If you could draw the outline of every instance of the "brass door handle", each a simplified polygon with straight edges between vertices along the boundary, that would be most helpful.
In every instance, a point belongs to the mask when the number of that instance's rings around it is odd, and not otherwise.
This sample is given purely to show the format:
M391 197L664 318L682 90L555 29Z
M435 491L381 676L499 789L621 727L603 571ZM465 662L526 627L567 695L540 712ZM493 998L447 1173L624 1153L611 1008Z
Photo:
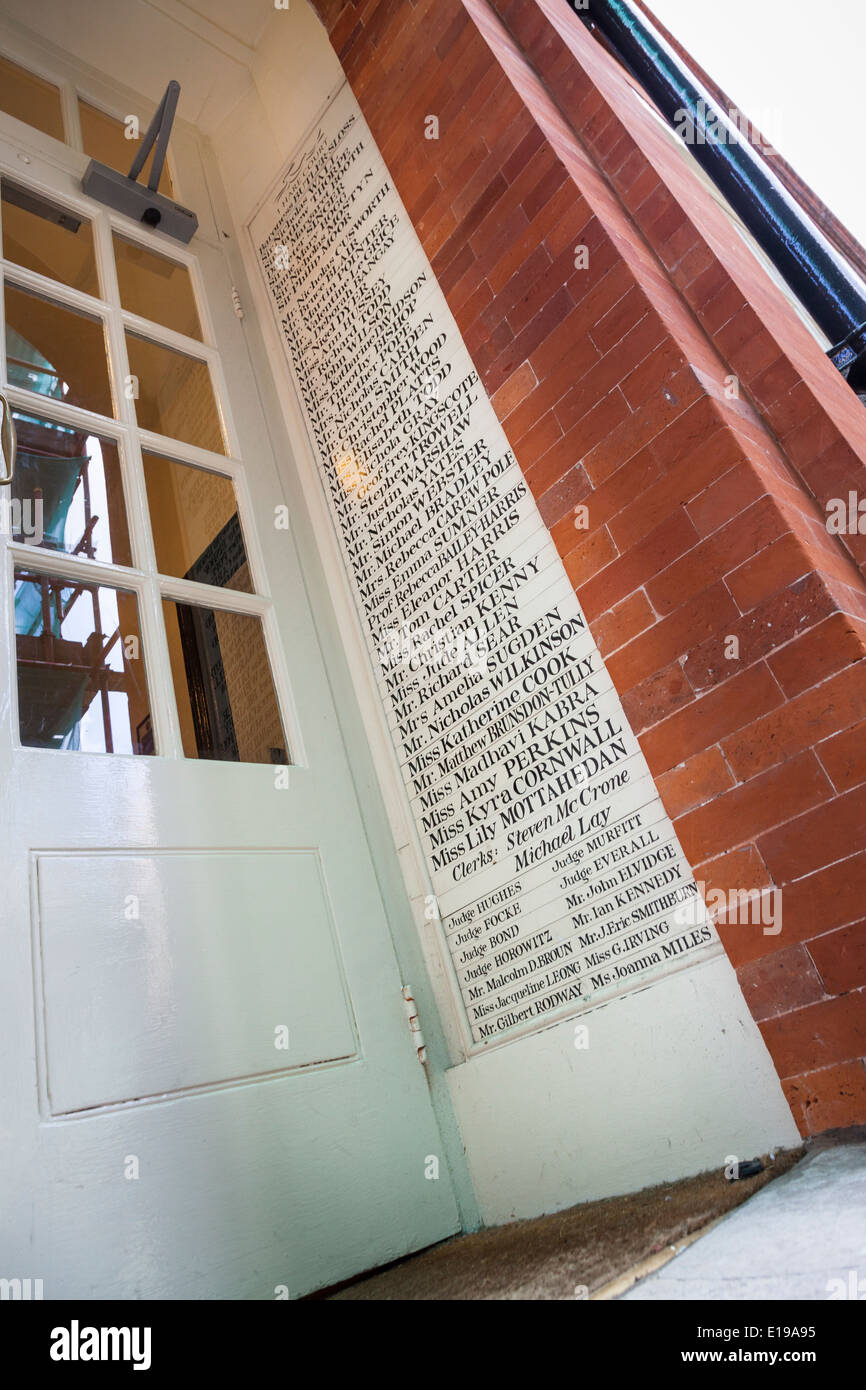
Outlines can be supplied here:
M13 478L17 445L17 438L16 431L9 402L4 395L0 394L0 410L2 410L2 425L0 425L0 448L2 452L4 467L4 471L0 479L0 485L11 483Z

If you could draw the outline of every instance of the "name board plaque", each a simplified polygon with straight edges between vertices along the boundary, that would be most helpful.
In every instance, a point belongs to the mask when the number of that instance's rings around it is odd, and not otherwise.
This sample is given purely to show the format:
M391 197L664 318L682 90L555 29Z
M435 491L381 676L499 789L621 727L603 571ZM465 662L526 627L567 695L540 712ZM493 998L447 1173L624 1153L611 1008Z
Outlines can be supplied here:
M560 559L351 90L343 86L251 222L253 244L303 409L322 487L352 588L361 628L432 885L432 914L439 921L472 1042L480 1047L585 1010L721 949L718 938Z

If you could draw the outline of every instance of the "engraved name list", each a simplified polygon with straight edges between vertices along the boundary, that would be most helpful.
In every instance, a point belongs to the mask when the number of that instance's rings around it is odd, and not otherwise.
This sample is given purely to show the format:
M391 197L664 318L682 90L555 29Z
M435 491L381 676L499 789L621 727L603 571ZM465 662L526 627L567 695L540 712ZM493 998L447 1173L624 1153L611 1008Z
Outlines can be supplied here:
M416 235L350 90L344 86L251 224L254 245L303 407L324 493L351 583L357 611L431 881L435 906L473 1042L482 1045L584 1009L720 948L695 883L559 557L475 371Z

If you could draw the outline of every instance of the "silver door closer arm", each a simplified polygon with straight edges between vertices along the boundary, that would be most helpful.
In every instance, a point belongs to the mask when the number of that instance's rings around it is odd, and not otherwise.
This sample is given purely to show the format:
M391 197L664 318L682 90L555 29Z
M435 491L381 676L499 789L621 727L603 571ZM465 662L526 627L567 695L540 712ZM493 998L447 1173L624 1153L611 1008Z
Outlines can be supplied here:
M180 84L172 78L169 82L132 163L128 177L136 182L149 153L156 141L156 147L148 181L148 188L153 192L157 191L164 166L165 157L180 94Z
M96 160L91 160L82 179L82 189L85 194L149 227L156 229L184 243L188 243L199 226L194 212L160 193L158 187L164 166L166 153L180 94L180 85L171 79L132 163L129 174L125 175ZM154 153L147 188L137 181L152 147Z

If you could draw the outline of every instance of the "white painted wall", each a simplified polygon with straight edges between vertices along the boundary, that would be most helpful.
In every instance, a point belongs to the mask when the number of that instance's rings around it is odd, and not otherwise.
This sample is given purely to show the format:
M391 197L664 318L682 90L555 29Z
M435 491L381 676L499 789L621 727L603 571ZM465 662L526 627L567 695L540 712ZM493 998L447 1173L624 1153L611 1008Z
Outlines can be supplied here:
M244 226L252 210L307 129L345 77L323 27L306 0L295 0L288 11L274 11L253 57L251 69L253 86L213 133L212 139L229 203L238 229Z
M588 1047L576 1050L573 1020L507 1045L449 1071L448 1077L483 1221L492 1224L562 1209L574 1203L624 1193L710 1169L720 1169L731 1154L743 1159L799 1140L787 1103L727 958L715 958L580 1016L588 1031Z

